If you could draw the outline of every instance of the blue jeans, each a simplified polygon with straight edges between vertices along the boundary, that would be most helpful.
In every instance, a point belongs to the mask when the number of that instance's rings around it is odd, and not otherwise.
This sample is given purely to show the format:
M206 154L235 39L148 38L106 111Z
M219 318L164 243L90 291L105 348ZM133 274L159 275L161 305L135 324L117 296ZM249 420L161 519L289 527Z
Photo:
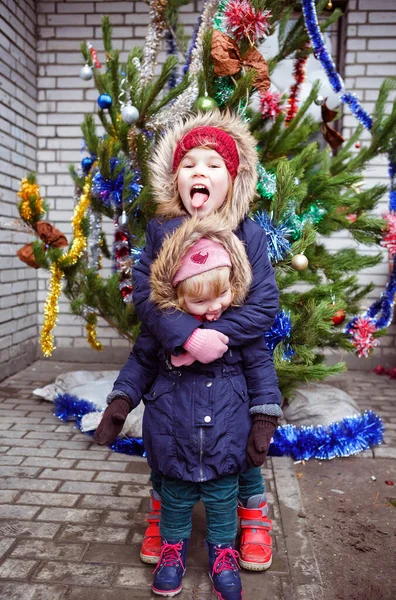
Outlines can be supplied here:
M245 505L248 499L253 496L263 494L265 490L265 485L263 477L261 473L261 467L252 467L243 473L239 473L239 487L238 498L243 505ZM159 474L152 471L151 474L151 479L154 490L161 496L162 480L162 476Z
M234 474L203 482L193 482L170 478L166 476L162 476L161 499L161 515L160 526L161 536L168 540L178 540L190 537L192 526L192 508L201 498L205 507L206 515L206 537L209 542L215 544L230 543L234 541L237 533L237 513L238 475Z

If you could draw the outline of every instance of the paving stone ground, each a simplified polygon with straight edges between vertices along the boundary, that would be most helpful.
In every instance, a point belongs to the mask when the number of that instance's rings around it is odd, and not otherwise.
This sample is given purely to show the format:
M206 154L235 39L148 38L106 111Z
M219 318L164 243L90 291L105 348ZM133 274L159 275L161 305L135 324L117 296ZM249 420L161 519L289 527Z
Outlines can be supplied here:
M145 600L154 598L150 590L152 568L139 562L139 547L145 527L144 519L149 505L149 471L145 459L118 454L97 446L70 423L59 422L52 414L52 404L33 397L32 390L47 384L62 372L85 369L96 370L104 366L38 361L26 369L0 383L0 585L0 597L10 600L111 600ZM319 600L321 596L321 579L309 536L298 514L303 509L292 460L288 458L268 459L263 469L274 522L274 561L270 570L261 574L242 572L246 600L266 598L273 600ZM396 405L395 382L371 373L353 372L334 378L334 383L354 396L362 409L371 408L383 416L387 429L385 444L374 451L376 456L396 457ZM214 598L206 571L206 554L204 548L204 518L202 506L198 505L194 513L194 532L191 542L183 591L178 597L182 600L207 600ZM107 369L117 369L117 365L106 365Z

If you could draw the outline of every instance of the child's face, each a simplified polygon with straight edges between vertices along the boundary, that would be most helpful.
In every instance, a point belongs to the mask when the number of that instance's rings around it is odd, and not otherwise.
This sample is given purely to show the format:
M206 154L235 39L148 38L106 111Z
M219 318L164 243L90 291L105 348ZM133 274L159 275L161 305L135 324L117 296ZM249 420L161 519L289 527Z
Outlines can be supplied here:
M186 210L191 216L196 215L203 217L212 213L219 209L225 201L230 183L229 174L223 159L216 150L197 147L186 153L181 162L177 179L177 187L183 204Z
M232 302L232 293L230 283L228 281L218 293L210 290L208 286L204 286L200 294L194 296L186 294L184 296L184 308L191 314L197 316L204 316L207 321L214 321L218 319L224 311L228 309Z

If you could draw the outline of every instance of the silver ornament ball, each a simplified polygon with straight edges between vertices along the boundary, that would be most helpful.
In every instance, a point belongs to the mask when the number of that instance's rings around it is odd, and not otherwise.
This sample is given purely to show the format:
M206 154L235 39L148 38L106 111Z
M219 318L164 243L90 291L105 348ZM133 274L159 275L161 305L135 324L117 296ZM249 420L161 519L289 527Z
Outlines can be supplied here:
M297 177L295 177L294 180L294 185L297 186L300 184L300 179Z
M133 124L137 121L139 117L139 113L138 109L134 106L130 104L128 104L122 108L121 113L121 117L124 122L129 125Z
M322 106L324 102L324 100L323 96L319 95L318 95L314 101L317 106Z
M81 68L80 71L80 78L85 81L91 80L93 76L93 72L91 67L87 64Z
M308 265L308 260L305 255L301 254L297 254L293 256L291 261L291 265L294 269L298 271L302 271L306 269Z

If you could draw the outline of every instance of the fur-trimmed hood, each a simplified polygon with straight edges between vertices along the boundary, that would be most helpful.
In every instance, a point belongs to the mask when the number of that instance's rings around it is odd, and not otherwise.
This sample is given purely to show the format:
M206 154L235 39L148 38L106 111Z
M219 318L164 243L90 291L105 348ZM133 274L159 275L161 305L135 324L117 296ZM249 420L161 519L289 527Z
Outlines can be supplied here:
M193 217L185 220L179 228L171 235L166 238L158 256L152 265L150 281L151 287L151 294L150 299L162 310L178 307L178 299L176 289L172 286L172 282L181 264L182 259L188 249L196 243L199 239L204 238L218 242L223 245L229 254L232 266L231 279L231 288L233 292L233 305L243 304L252 282L252 273L250 264L243 244L229 228L219 215L211 215L201 219Z
M239 166L237 175L233 184L233 196L231 202L220 207L219 212L229 228L235 230L249 212L249 208L255 194L257 178L257 160L256 141L238 115L227 112L221 113L217 110L189 117L186 121L179 120L171 126L157 145L151 161L151 180L155 198L158 205L157 214L166 218L173 218L187 214L181 201L176 192L173 171L173 159L176 146L185 134L196 127L209 126L220 128L232 136L236 144L239 157Z

